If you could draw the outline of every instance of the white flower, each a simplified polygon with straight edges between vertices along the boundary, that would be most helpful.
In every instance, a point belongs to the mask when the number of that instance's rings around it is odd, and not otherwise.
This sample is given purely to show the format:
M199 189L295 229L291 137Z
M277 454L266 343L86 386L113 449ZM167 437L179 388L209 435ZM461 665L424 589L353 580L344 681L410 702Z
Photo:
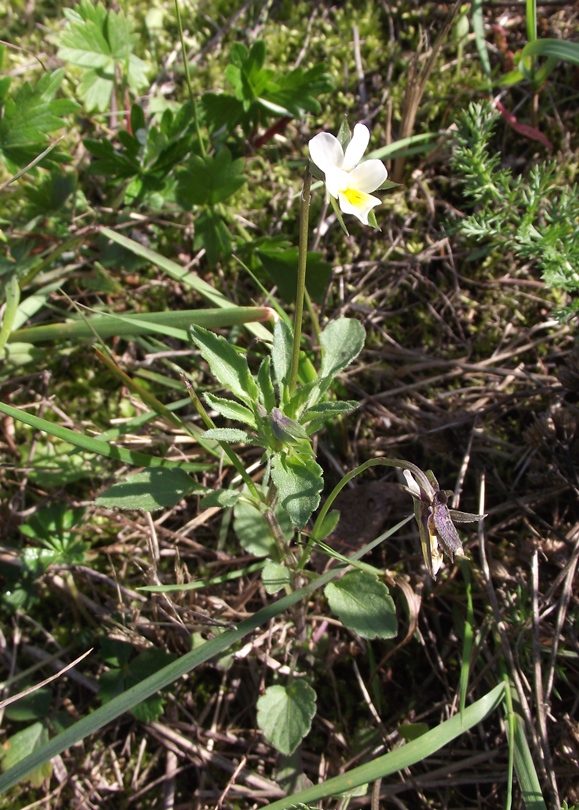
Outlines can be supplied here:
M381 160L373 159L360 163L369 142L370 132L364 124L358 123L354 129L353 136L344 153L342 146L336 137L326 132L319 133L309 143L309 150L312 161L324 174L327 191L332 197L337 198L341 209L344 213L352 214L359 218L364 224L368 224L368 214L381 200L369 193L380 187L387 177L387 171Z

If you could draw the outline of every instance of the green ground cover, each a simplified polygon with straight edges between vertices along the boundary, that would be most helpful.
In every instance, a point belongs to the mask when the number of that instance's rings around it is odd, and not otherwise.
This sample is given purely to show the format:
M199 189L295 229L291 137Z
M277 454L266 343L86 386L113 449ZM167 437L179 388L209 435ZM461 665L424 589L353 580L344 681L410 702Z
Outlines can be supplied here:
M14 0L0 11L0 682L0 808L233 808L270 807L572 808L579 806L579 642L577 631L579 356L575 344L579 257L578 123L579 11L562 3L262 2L49 3Z

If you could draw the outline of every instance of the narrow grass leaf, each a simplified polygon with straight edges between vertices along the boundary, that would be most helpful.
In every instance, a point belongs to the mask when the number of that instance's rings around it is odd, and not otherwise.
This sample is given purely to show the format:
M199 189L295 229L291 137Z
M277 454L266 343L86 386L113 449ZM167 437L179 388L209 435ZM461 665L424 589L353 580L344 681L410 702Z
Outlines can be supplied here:
M216 657L259 627L266 625L275 617L283 613L301 600L309 597L313 592L327 583L339 572L338 568L326 573L310 584L284 597L245 620L235 628L224 632L135 685L86 716L20 761L0 776L0 793L4 792L59 754L100 729L160 690L168 686L201 664Z
M195 274L189 272L175 262L148 248L108 228L102 227L101 231L105 236L133 253L146 259L157 266L172 278L181 282L201 295L216 306L231 310L234 305L223 295L201 279ZM248 323L248 329L257 337L268 342L271 342L271 333L259 323Z
M490 78L491 74L491 68L484 28L483 4L482 0L473 0L471 10L472 25L477 49L485 75Z
M263 307L231 307L227 309L187 310L163 312L134 313L90 315L84 319L18 329L11 336L10 341L34 343L69 339L74 340L93 339L97 336L103 339L113 336L129 337L156 333L175 338L185 342L189 341L188 327L193 324L210 328L218 328L267 320L271 317L271 309Z
M184 462L176 462L119 447L79 433L3 403L0 403L0 412L34 428L90 452L120 461L133 466L144 467L157 467L180 468L186 471L198 471L207 468L207 465Z
M516 720L514 739L514 765L526 810L547 810L547 805L543 797L540 784L526 736L523 718L515 714Z
M566 61L575 65L579 65L579 43L571 42L563 40L551 39L537 39L527 44L523 49L521 53L521 59L532 56L553 57L560 60Z
M16 274L9 277L5 285L5 306L0 331L0 353L8 340L13 328L20 297L20 289Z
M470 573L470 564L465 560L461 558L458 562L465 582L465 587L467 602L467 613L464 621L463 640L463 645L460 676L460 711L461 717L464 712L466 701L466 697L468 690L468 683L473 645L474 641L474 611L472 595L472 585Z
M481 722L500 705L504 692L504 684L500 683L483 697L465 709L463 718L458 714L404 746L337 777L332 778L324 782L266 806L268 810L285 810L298 802L308 804L348 791L363 784L370 783L422 761L438 751L464 732Z

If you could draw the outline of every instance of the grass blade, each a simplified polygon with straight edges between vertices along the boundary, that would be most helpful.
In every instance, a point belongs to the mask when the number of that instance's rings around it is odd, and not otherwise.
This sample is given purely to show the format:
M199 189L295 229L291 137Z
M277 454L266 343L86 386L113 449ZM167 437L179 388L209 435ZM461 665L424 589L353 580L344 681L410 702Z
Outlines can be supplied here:
M527 44L523 49L521 53L521 59L532 56L553 57L557 59L565 61L575 65L579 65L579 43L565 41L554 39L537 39Z
M0 332L0 352L9 338L13 327L18 307L20 295L20 288L15 274L9 277L5 285L5 307Z
M328 571L312 582L259 611L233 629L228 630L150 676L80 720L33 753L26 757L0 776L0 793L9 789L43 764L131 709L139 703L177 680L200 665L223 652L250 633L290 608L302 599L306 599L318 589L325 585L345 569L341 566ZM406 523L406 518L352 556L352 560L359 559L377 543L393 535Z
M462 733L483 720L500 705L504 692L504 684L500 683L482 698L466 708L462 717L458 714L411 742L374 760L337 777L332 778L321 784L317 785L266 806L268 810L284 810L297 803L306 804L348 791L365 784L370 783L425 759L456 738Z
M52 340L105 338L113 336L135 336L158 333L179 339L186 343L190 342L188 327L193 324L209 328L217 328L270 320L272 315L271 309L267 307L235 307L229 304L228 308L158 312L90 315L84 319L18 329L11 334L10 341L15 342L38 343Z
M101 231L105 236L133 253L146 259L157 266L172 278L181 282L198 293L216 306L228 309L236 306L223 295L193 273L189 272L175 262L148 248L104 226ZM271 342L271 333L259 324L251 324L247 327L258 338Z
M484 28L483 5L482 0L473 0L471 12L472 18L472 25L477 49L485 75L489 78L491 77L491 68Z
M466 560L461 559L459 562L462 574L465 581L467 605L467 613L465 617L464 624L463 647L462 654L460 678L460 714L463 715L465 709L472 652L474 641L474 609L472 595L472 582L470 572L470 567Z
M526 810L547 810L547 806L544 800L540 784L526 737L523 718L519 715L515 715L516 721L514 733L514 763Z
M80 448L96 454L115 459L124 463L140 467L165 467L172 468L177 467L187 471L196 471L207 469L207 465L194 463L176 462L119 447L79 433L3 403L0 403L0 412L43 432L53 436Z

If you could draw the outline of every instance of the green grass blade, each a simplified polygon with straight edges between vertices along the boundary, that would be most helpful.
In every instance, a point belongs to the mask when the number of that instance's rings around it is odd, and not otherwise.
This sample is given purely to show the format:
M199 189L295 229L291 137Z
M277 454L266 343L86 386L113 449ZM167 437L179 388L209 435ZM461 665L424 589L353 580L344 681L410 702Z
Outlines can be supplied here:
M205 580L197 580L187 583L168 585L155 585L138 587L137 590L145 592L154 593L180 592L201 589L229 582L259 571L266 565L267 560L261 560L242 569L237 569L216 577Z
M523 718L515 714L516 720L514 735L514 764L526 810L548 810L543 797L540 784L526 737Z
M537 39L527 44L523 49L521 53L521 59L532 56L551 57L568 62L575 65L579 65L579 43L565 41L554 39Z
M536 0L526 0L526 18L527 38L530 44L531 43L537 40L537 23Z
M410 147L438 137L440 133L436 132L429 132L410 136L396 141L378 149L374 150L367 155L368 159L373 158L384 159L388 157L394 157L407 154L406 149Z
M171 684L201 664L224 652L247 635L290 608L302 599L307 599L313 592L327 583L343 569L337 568L326 573L310 584L264 608L250 618L245 620L234 629L228 630L150 676L80 720L33 753L29 755L0 776L0 793L6 791L39 767L68 748L94 733L147 698Z
M515 736L517 721L513 706L511 688L508 676L505 671L503 674L503 678L505 685L505 703L509 752L508 762L507 783L507 794L505 806L505 810L511 810L512 804L514 762L515 740ZM500 669L504 669L504 665L501 662Z
M370 783L415 764L438 751L461 734L483 720L500 705L504 692L504 684L500 683L482 698L466 708L462 717L458 714L406 745L342 775L273 803L267 806L267 810L284 810L298 803L306 804L318 801L327 797L349 791L364 784Z
M472 595L472 584L470 572L470 565L465 559L460 559L459 562L461 572L465 581L467 604L467 612L464 623L463 647L461 664L460 681L460 714L463 715L466 703L466 697L468 689L468 683L474 638L474 611Z
M62 285L62 281L58 280L50 283L38 289L20 302L16 315L14 323L14 329L17 330L23 326L29 319L45 306L51 294L60 289Z
M477 49L485 75L490 78L491 74L491 68L487 45L485 37L484 27L483 6L482 0L473 0L472 4L471 13L472 25Z
M3 403L0 403L0 412L5 414L36 429L69 443L84 450L135 466L144 467L177 467L187 471L196 471L207 468L207 465L193 463L175 462L119 447L79 433Z
M172 278L179 281L194 290L216 306L228 309L236 306L223 295L193 273L189 272L175 262L148 248L104 226L101 231L105 236L133 253L146 259L157 266ZM247 327L256 337L271 342L271 333L260 324L251 324Z
M20 297L20 288L16 275L12 275L7 280L5 286L5 305L0 332L0 352L9 338L13 328Z
M157 333L176 338L186 343L190 342L188 327L193 324L209 328L217 328L268 320L272 317L270 307L234 307L230 305L227 309L188 310L160 312L90 315L84 319L18 329L11 334L10 342L36 343L54 340L107 338L113 336L134 336Z

